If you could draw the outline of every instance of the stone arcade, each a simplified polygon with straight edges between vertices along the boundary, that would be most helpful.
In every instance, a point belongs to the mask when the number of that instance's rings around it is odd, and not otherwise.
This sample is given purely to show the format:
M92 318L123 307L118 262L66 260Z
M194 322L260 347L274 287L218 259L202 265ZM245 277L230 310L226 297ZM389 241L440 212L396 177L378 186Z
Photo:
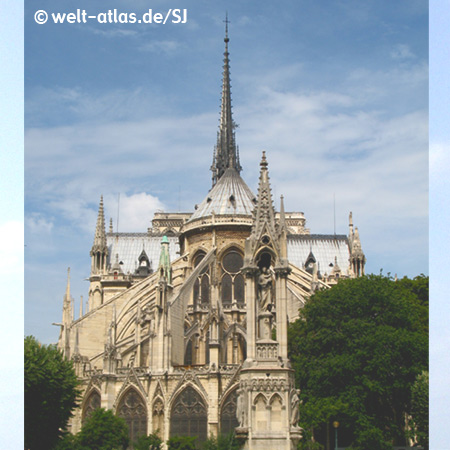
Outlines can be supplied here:
M282 196L279 212L274 211L266 155L262 154L258 192L256 197L240 176L241 169L231 106L228 36L226 31L220 125L212 163L212 188L193 213L156 213L146 233L118 233L113 231L112 221L106 233L103 202L101 198L92 250L88 308L74 320L74 301L71 296L69 271L64 301L59 346L74 362L77 373L82 381L83 399L71 422L71 432L79 431L84 421L97 406L111 409L128 422L131 438L157 431L164 440L174 435L195 435L202 441L212 434L234 432L245 444L245 449L292 450L301 436L298 420L299 392L295 387L287 352L287 323L298 318L298 311L314 290L327 288L342 278L364 275L365 256L350 214L349 235L313 235L306 227L302 212L285 212Z

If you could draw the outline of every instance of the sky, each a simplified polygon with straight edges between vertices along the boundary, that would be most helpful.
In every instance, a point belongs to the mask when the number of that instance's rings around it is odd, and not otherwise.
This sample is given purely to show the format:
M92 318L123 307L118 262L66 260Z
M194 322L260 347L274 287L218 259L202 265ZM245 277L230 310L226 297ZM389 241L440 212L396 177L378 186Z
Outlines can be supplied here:
M205 195L210 186L209 171L219 112L224 10L229 12L233 104L245 181L255 190L261 149L267 150L273 193L284 196L287 209L304 211L312 233L333 232L333 196L336 200L337 233L345 233L350 209L360 232L369 271L411 276L428 272L428 118L427 13L425 1L343 1L227 2L185 1L180 4L152 1L152 9L166 11L168 7L188 9L188 23L175 25L37 24L32 20L37 7L30 0L24 8L17 0L0 1L0 52L3 61L0 79L2 124L0 136L1 281L4 290L2 338L2 386L0 412L2 419L0 448L23 449L21 410L9 406L23 403L22 334L33 334L44 343L57 341L57 329L49 324L60 319L67 266L72 268L73 296L86 295L90 251L100 193L105 196L107 215L117 220L117 195L121 193L120 231L143 231L149 226L154 209L190 211ZM450 332L448 328L448 232L449 100L450 1L430 0L430 197L431 345L431 447L437 450L448 448L446 422L450 391L448 381ZM49 12L70 12L82 7L93 14L115 8L140 14L149 10L148 1L41 1L39 7ZM25 79L25 218L23 208L23 84ZM25 221L25 330L23 326L23 229ZM24 73L23 16L25 20L25 78Z
M87 299L90 256L100 195L104 195L107 223L111 216L116 231L119 210L119 231L146 231L156 210L192 212L211 188L210 167L218 128L224 44L224 18L228 12L233 110L244 180L256 192L261 152L266 149L276 208L283 194L287 211L304 211L310 233L333 233L336 210L336 234L348 234L348 215L351 210L367 259L367 272L411 277L428 272L428 8L423 1L335 1L286 1L279 5L271 1L221 3L195 0L171 4L152 1L152 12L167 12L168 6L187 9L187 23L150 24L54 23L37 24L34 19L35 2L25 3L25 268L25 330L45 342L56 342L60 330L51 323L60 321L68 266L71 270L71 285L77 313L81 296ZM141 15L150 9L147 1L43 1L38 6L49 14L86 10L86 16L114 10Z

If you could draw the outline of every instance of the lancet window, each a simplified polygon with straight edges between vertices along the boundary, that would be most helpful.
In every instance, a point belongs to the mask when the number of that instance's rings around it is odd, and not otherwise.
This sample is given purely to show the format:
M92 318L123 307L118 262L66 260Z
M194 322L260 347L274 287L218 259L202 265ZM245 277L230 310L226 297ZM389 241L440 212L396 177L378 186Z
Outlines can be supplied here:
M101 398L99 393L95 390L93 390L89 395L86 401L85 402L82 415L82 423L84 423L86 419L88 419L91 415L95 409L97 409L101 407Z
M134 442L140 435L147 435L147 411L143 398L133 389L129 389L121 400L117 409L117 415L123 418L127 424L129 431L129 437L131 442Z
M221 262L222 271L221 286L221 298L223 306L230 305L234 302L238 302L238 305L243 305L245 301L245 284L244 279L240 271L243 265L243 258L237 250L232 249L225 254Z
M221 434L227 434L235 430L239 425L236 415L237 405L237 390L235 389L228 395L221 409L220 420L220 430Z
M179 394L173 404L170 419L170 436L198 436L198 442L204 442L207 438L207 409L200 395L190 386L188 386Z
M209 305L210 293L210 280L209 267L207 266L202 270L194 284L193 292L193 296L194 308L205 305ZM196 255L194 259L194 267L198 266L203 259L205 255L203 252Z

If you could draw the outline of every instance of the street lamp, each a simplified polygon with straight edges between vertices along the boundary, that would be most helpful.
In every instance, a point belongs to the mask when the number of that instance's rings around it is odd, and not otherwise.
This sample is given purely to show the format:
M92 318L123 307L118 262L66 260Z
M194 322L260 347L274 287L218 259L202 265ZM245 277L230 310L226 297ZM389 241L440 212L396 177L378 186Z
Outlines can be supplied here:
M337 430L339 426L339 422L338 421L334 421L333 424L333 426L335 430L335 450L339 449L338 448L338 439Z

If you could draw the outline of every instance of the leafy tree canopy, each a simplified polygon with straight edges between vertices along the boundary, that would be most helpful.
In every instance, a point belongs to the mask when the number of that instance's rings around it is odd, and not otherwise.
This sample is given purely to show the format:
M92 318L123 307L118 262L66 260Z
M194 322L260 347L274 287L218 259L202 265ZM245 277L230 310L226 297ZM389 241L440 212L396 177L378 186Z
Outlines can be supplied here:
M418 442L425 450L429 449L429 373L425 371L418 375L416 380L412 387L412 405L411 412L413 420L415 424L415 430Z
M61 352L53 345L41 345L33 336L27 336L24 343L24 359L25 431L25 448L32 450L47 450L53 447L61 435L61 430L65 428L76 404L79 393L78 388L78 381L71 361L65 359Z
M289 342L290 358L295 369L297 385L301 388L302 407L300 425L308 432L315 435L335 421L340 422L339 435L347 439L354 449L390 449L393 442L401 442L404 437L404 413L411 411L411 387L419 373L428 367L428 336L423 322L428 313L425 304L428 280L406 281L396 282L387 277L373 275L349 280L343 280L331 289L318 292L312 296L300 312L300 318L289 327ZM419 298L415 290L420 283L424 287L420 291L424 298Z
M182 436L173 436L168 441L167 440L168 450L196 450L197 448L196 444L195 442L197 438L196 437Z
M153 433L147 436L142 435L134 442L133 447L134 450L161 450L163 441L159 437L157 433Z
M128 428L125 422L122 418L115 416L111 410L106 410L102 408L98 408L92 412L91 416L87 419L82 428L76 437L79 444L91 450L115 450L126 449L129 443Z

